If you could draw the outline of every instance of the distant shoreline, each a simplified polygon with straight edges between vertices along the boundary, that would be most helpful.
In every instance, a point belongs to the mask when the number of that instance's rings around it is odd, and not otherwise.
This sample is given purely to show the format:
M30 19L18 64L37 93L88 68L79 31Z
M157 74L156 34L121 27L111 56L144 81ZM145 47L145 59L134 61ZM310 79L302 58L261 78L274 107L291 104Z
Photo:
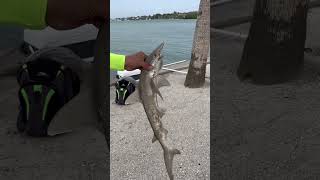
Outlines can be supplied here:
M114 20L110 20L110 22L133 22L138 21L136 22L141 21L158 21L173 20L179 21L192 20L197 20L195 19L157 19L143 20L116 20L112 19Z
M151 15L137 16L121 18L117 18L109 19L112 21L131 21L148 20L156 20L173 19L183 19L181 20L190 19L197 19L198 13L198 11L193 11L191 12L177 12L161 14L158 13L158 14Z

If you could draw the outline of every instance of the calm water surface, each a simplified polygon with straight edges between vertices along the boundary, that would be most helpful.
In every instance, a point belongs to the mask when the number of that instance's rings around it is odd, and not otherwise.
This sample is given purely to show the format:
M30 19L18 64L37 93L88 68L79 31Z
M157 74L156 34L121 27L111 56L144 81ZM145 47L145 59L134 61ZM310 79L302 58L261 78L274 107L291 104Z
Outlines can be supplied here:
M166 43L163 50L164 60L164 64L169 63L177 61L185 60L189 60L191 56L192 45L194 32L196 23L196 20L152 20L150 21L131 21L111 22L110 26L111 48L111 52L115 53L128 54L134 53L139 51L143 51L148 54L162 42Z

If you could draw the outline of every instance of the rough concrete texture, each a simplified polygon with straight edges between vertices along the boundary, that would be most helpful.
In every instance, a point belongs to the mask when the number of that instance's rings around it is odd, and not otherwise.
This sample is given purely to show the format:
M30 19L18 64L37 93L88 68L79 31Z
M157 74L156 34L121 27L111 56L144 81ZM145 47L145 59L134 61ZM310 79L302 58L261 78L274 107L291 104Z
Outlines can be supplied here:
M244 42L240 42L233 39L212 34L211 46L213 51L212 72L212 115L213 129L211 129L213 142L212 150L213 166L212 179L227 180L274 180L299 180L306 179L315 180L320 179L320 138L319 134L320 126L320 96L319 92L320 86L319 76L320 68L320 63L319 53L306 55L304 69L298 79L282 84L263 86L254 85L249 82L240 82L235 74L241 58ZM319 47L319 25L318 21L320 17L318 8L310 11L308 22L308 33L306 46L314 48ZM239 27L227 29L238 31ZM249 29L241 29L247 33Z
M59 179L64 180L105 180L109 176L108 169L108 152L104 136L93 126L88 126L88 124L78 128L75 132L66 135L53 138L33 138L22 135L17 132L16 126L16 122L18 111L18 84L15 77L7 75L0 76L0 105L1 109L0 114L0 180L55 180ZM23 59L21 54L15 52L1 56L1 61L0 65L1 69L9 67ZM82 117L78 114L85 113L84 109L88 109L85 101L78 111L74 111L67 117L60 119L67 122L70 118L77 117ZM82 119L77 120L88 123L88 120Z
M183 84L185 79L185 75L176 73L170 73L168 79L171 84L171 87L162 87L160 90L165 101L160 101L160 106L168 109L162 120L164 127L169 131L168 138L175 147L181 151L181 154L175 156L173 164L173 171L176 179L209 179L210 147L210 104L210 93L209 80L207 79L205 87L197 89L193 89L185 88ZM114 104L115 93L115 89L111 89L111 97L110 101L111 113L111 150L111 179L169 179L165 167L163 156L163 150L158 142L152 143L153 132L142 105L138 100L136 92L129 97L127 102L131 105L121 106Z

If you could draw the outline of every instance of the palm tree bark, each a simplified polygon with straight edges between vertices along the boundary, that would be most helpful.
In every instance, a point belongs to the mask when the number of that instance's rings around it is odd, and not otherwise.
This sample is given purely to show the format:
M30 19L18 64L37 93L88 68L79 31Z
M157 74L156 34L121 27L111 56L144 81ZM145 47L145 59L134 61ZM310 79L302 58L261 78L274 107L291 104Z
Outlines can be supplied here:
M205 81L206 66L208 57L209 50L210 36L210 4L209 0L201 0L199 10L194 37L191 58L188 71L184 85L187 87L194 88L198 88L203 86Z
M249 78L255 83L260 84L272 84L285 82L296 77L302 68L304 56L304 48L306 37L306 29L308 5L309 0L257 0L255 6L254 14L248 38L247 39L244 48L241 61L238 70L238 77L242 80Z

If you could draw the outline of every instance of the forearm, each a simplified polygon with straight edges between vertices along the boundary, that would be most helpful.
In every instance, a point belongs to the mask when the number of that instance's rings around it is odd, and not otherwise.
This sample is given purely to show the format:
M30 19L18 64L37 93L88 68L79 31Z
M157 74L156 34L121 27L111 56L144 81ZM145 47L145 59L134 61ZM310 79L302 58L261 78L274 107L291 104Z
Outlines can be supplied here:
M46 27L47 26L46 19L47 4L47 0L1 0L0 13L0 23L9 24L14 24L21 25L28 28L33 29L42 29Z

